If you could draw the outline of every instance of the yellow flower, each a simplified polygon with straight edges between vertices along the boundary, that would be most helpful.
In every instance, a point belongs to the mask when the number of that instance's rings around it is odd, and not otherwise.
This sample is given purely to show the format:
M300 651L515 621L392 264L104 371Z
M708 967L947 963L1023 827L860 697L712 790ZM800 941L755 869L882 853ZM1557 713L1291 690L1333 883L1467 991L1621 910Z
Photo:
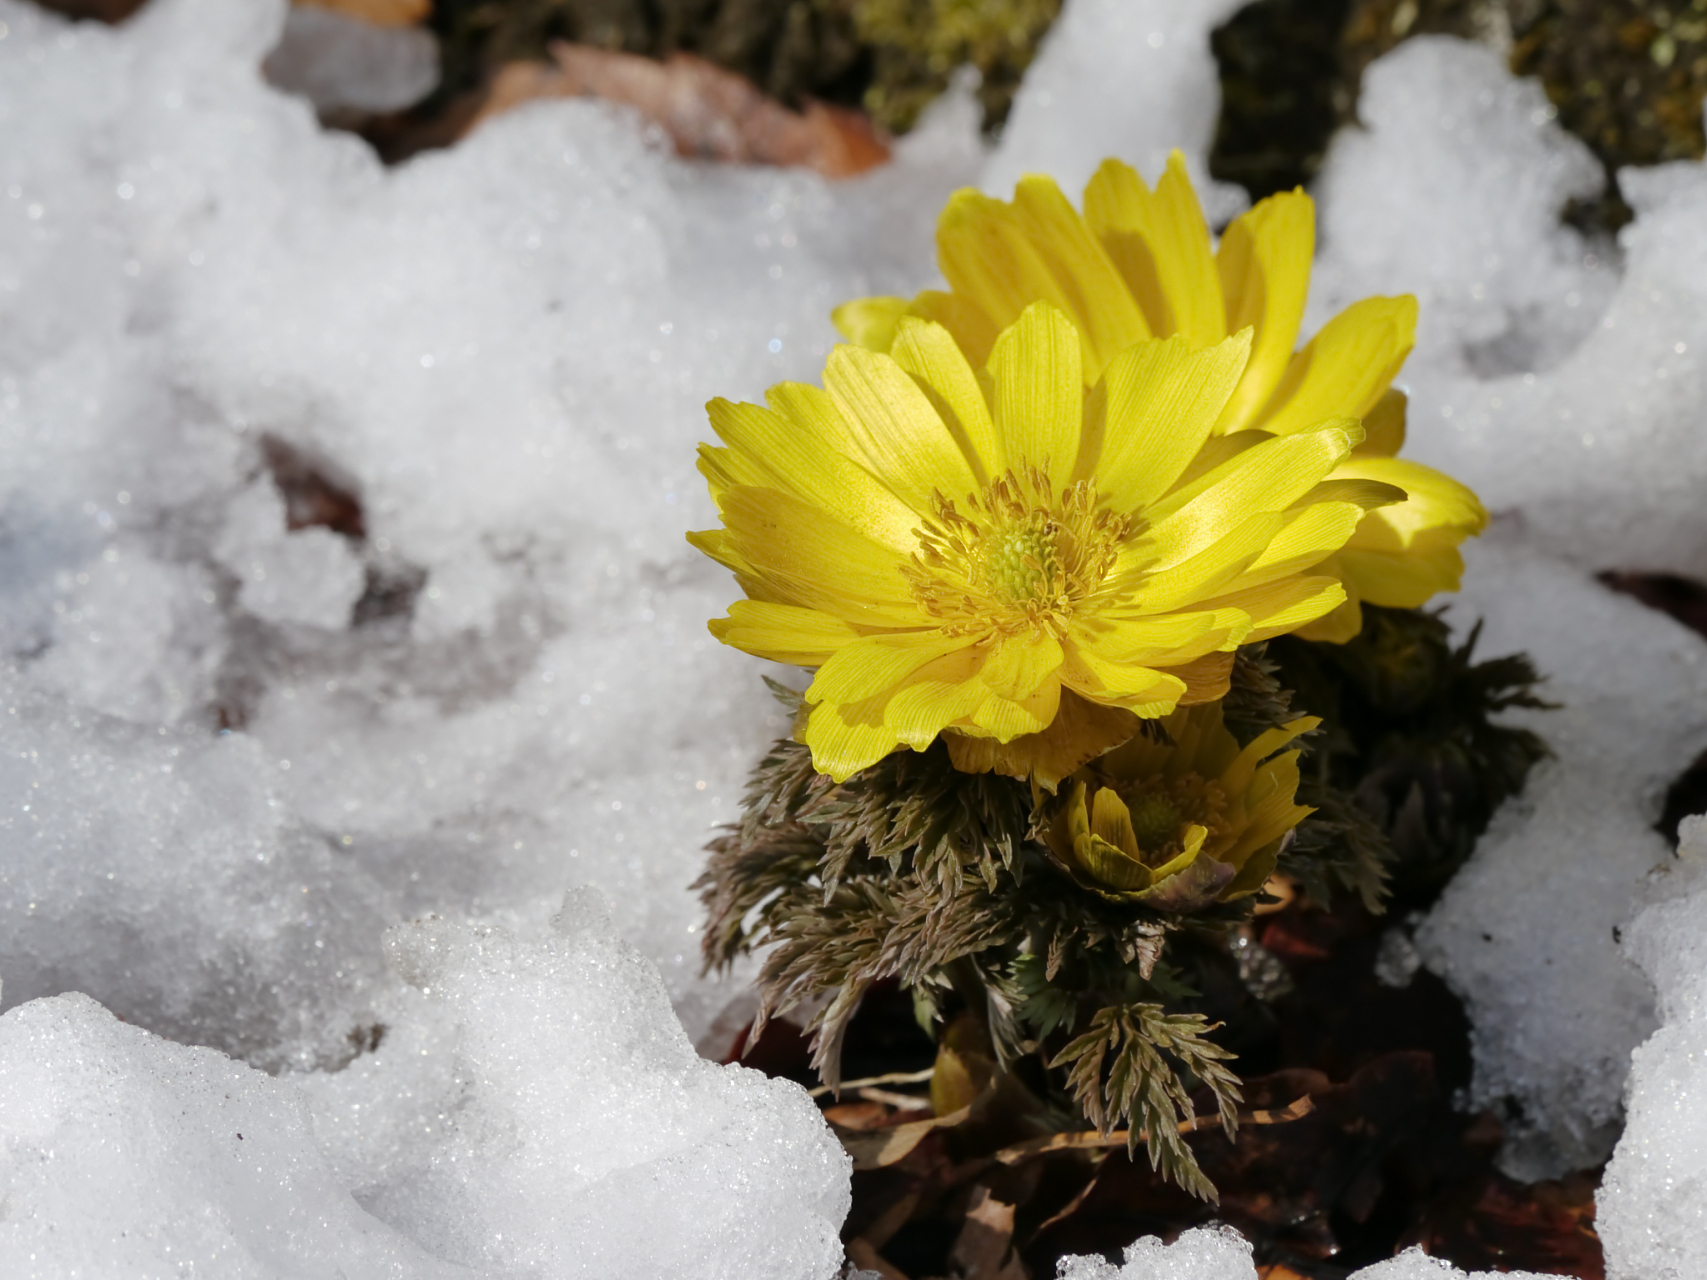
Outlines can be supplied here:
M1181 709L1164 722L1173 746L1139 737L1102 757L1075 779L1070 798L1046 838L1053 859L1087 888L1115 901L1139 900L1164 909L1183 910L1253 894L1269 879L1288 833L1313 810L1293 802L1299 781L1298 750L1275 754L1320 721L1308 716L1263 733L1242 749L1222 723L1221 704Z
M997 333L1034 301L1046 300L1070 316L1079 330L1083 373L1089 385L1126 346L1148 337L1178 335L1197 345L1214 344L1249 325L1254 335L1246 371L1213 426L1218 436L1256 429L1284 436L1332 417L1384 416L1384 424L1339 475L1378 480L1407 490L1408 500L1368 515L1341 555L1322 568L1342 579L1349 597L1340 609L1301 632L1311 638L1344 641L1360 630L1359 600L1397 607L1419 607L1437 591L1456 589L1463 569L1457 545L1486 525L1486 514L1470 490L1435 470L1393 457L1403 439L1404 398L1389 386L1414 342L1416 303L1412 296L1364 298L1328 322L1302 350L1295 350L1305 308L1314 243L1314 205L1301 190L1273 196L1232 222L1215 250L1178 151L1153 192L1132 168L1106 160L1085 189L1083 215L1074 210L1051 178L1023 177L1010 204L967 189L953 196L937 224L939 265L951 288L904 298L865 298L838 308L835 321L850 341L887 351L903 315L934 319L947 327L975 365L983 360Z
M957 768L1001 771L1047 787L1180 703L1208 702L1224 694L1233 650L1322 618L1346 598L1339 582L1306 571L1343 545L1368 510L1404 497L1381 482L1327 479L1365 436L1355 419L1327 419L1274 438L1258 431L1210 441L1250 359L1250 331L1201 347L1182 337L1138 342L1107 361L1087 393L1081 341L1073 323L1053 305L1037 302L994 338L981 371L939 323L901 318L888 355L847 344L831 351L820 388L784 383L768 392L769 407L712 401L710 421L727 447L702 446L701 463L725 528L689 535L692 543L734 571L747 597L710 625L720 640L759 656L816 669L803 736L819 771L841 781L901 745L922 751L944 731Z

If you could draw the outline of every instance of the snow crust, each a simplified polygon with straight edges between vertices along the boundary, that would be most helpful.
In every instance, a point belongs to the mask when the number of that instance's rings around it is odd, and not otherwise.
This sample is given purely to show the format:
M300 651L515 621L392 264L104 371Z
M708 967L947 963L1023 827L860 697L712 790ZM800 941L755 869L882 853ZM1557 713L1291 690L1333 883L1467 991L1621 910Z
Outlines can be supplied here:
M1153 1236L1142 1238L1125 1249L1121 1266L1099 1257L1066 1257L1060 1262L1056 1280L1258 1280L1251 1244L1230 1226L1189 1229L1170 1245ZM1496 1280L1543 1280L1537 1273L1517 1271L1465 1273L1412 1247L1398 1256L1353 1272L1350 1280Z
M490 124L465 144L387 174L358 140L319 129L306 103L267 87L257 71L285 12L269 0L158 0L122 29L71 25L5 0L0 57L0 552L0 637L35 745L59 742L60 766L8 759L37 816L4 810L13 831L0 888L0 968L11 1001L80 988L134 1021L269 1065L335 1063L381 981L379 931L418 912L549 914L566 881L602 886L622 928L658 963L694 1034L705 1031L728 989L699 981L693 880L708 828L732 814L745 770L779 724L753 664L705 634L734 588L681 537L716 520L692 464L709 394L757 397L773 380L814 376L833 337L827 311L844 297L927 278L935 210L981 159L971 100L956 97L885 172L834 188L812 174L683 164L621 113L587 101L539 105ZM290 527L266 456L281 447L360 498L365 537ZM132 795L81 781L69 760L137 777ZM255 988L279 988L277 1016L227 988L246 969ZM300 948L268 945L294 929ZM323 961L305 978L303 948Z
M1655 984L1662 1026L1635 1051L1630 1080L1627 1124L1604 1177L1597 1203L1597 1230L1606 1242L1613 1280L1677 1280L1700 1273L1707 1260L1707 909L1707 819L1695 816L1682 824L1681 861L1668 868L1668 899L1647 908L1624 933L1624 948Z
M0 1272L10 1277L164 1275L189 1262L204 1275L257 1277L360 1276L765 1277L833 1277L841 1268L840 1223L848 1208L849 1160L799 1087L698 1057L675 1018L656 968L613 933L597 890L576 890L543 932L429 919L397 927L386 936L391 963L420 993L395 997L380 1045L344 1072L276 1079L210 1049L185 1047L125 1024L81 993L37 999L0 1016L0 1105L6 1117L0 1172L9 1199L0 1230Z
M852 182L682 162L628 114L585 101L531 105L392 172L260 75L287 19L280 0L155 0L122 29L76 26L0 0L0 973L0 1273L146 1275L188 1258L203 1275L834 1275L847 1166L800 1091L694 1059L689 1036L720 1052L740 1019L740 987L699 979L692 881L709 827L732 815L743 774L777 728L753 663L705 635L735 588L680 537L715 520L691 461L709 395L755 398L774 380L814 377L832 341L827 312L846 297L929 285L933 219L951 189L1046 168L1072 191L1106 153L1155 171L1176 144L1200 177L1217 104L1206 38L1232 0L1073 0L1049 38L998 148L986 155L967 94L947 99L887 168ZM1462 629L1485 617L1484 654L1529 649L1563 709L1532 716L1555 751L1416 934L1418 955L1465 996L1476 1030L1473 1104L1507 1112L1507 1168L1534 1177L1603 1160L1629 1117L1604 1189L1601 1228L1613 1276L1694 1275L1707 1254L1701 1092L1699 879L1651 829L1666 785L1707 743L1703 641L1593 580L1605 567L1701 574L1707 179L1694 163L1622 176L1638 216L1616 243L1586 239L1557 217L1599 177L1534 88L1470 45L1419 38L1369 69L1356 128L1337 138L1318 186L1320 247L1310 325L1367 293L1414 291L1423 303L1407 452L1469 481L1496 513L1449 616ZM1065 1275L1250 1277L1248 1245L1198 1231ZM360 529L301 526L279 456L360 500ZM1362 1273L1373 1280L1438 1280L1439 1264L1409 1254ZM1239 193L1204 185L1212 218L1236 212Z

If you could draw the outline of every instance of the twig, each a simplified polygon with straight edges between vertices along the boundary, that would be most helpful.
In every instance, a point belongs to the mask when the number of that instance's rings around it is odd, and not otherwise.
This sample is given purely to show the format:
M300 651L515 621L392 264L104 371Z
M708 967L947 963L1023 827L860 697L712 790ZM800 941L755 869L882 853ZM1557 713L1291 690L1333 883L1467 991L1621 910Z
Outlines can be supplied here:
M934 1066L919 1071L906 1073L892 1073L860 1079L842 1082L839 1087L845 1091L864 1087L891 1084L921 1083L930 1080L935 1070ZM809 1090L809 1096L816 1098L832 1092L832 1087L826 1085Z
M901 1111L929 1109L932 1104L928 1098L897 1093L875 1087L860 1087L853 1091L855 1097L864 1100L882 1103Z
M993 1159L1005 1165L1013 1165L1032 1156L1060 1150L1082 1150L1126 1145L1131 1139L1130 1130L1120 1130L1105 1134L1092 1130L1075 1133L1051 1135L1013 1145L996 1153ZM1313 1101L1306 1094L1281 1110L1256 1110L1240 1117L1240 1123L1258 1125L1285 1123L1302 1118L1314 1110ZM1205 1115L1181 1122L1178 1126L1179 1133L1184 1134L1219 1124L1219 1118L1213 1115ZM1139 1131L1137 1142L1147 1141L1147 1133Z

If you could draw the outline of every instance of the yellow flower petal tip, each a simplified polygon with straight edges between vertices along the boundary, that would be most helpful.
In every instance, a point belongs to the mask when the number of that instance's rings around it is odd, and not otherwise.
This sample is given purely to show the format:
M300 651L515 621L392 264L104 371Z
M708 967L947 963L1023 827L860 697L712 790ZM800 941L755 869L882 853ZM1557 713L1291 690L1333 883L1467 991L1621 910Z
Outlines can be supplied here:
M1201 350L1242 332L1249 340L1211 431L1218 438L1258 430L1277 437L1316 429L1325 419L1363 419L1366 433L1336 477L1370 476L1403 491L1383 512L1370 511L1335 566L1347 598L1333 623L1313 627L1312 638L1344 640L1362 602L1412 608L1458 586L1460 543L1481 530L1486 518L1473 494L1445 476L1395 457L1404 439L1405 398L1391 386L1415 340L1418 307L1413 296L1371 297L1352 304L1299 347L1315 236L1313 203L1301 190L1272 196L1238 218L1214 244L1179 151L1153 188L1130 165L1106 159L1085 189L1080 213L1049 177L1028 174L1007 202L967 189L951 198L938 223L939 264L951 288L904 298L859 299L837 310L837 323L850 340L876 351L891 350L910 317L939 324L975 368L984 365L999 334L1039 301L1058 309L1078 332L1081 379L1093 388L1133 344L1149 337L1172 337ZM1391 463L1388 474L1374 475L1364 463Z
M1220 703L1177 710L1164 723L1169 741L1135 738L1074 776L1070 793L1045 837L1051 859L1087 890L1116 901L1140 901L1162 910L1185 911L1254 894L1265 884L1291 831L1313 810L1293 802L1299 781L1298 751L1285 749L1320 722L1307 716L1265 733L1242 748L1223 725Z
M992 337L983 368L976 367L940 322L901 316L890 354L844 345L827 360L824 389L788 384L772 389L769 406L714 404L711 423L724 443L702 459L724 528L693 535L694 545L732 570L746 595L713 630L724 642L769 659L815 668L804 735L818 769L839 781L901 746L922 749L944 734L957 766L1030 778L1046 789L1131 736L1140 720L1221 696L1238 645L1305 625L1340 606L1345 590L1311 567L1338 551L1384 485L1327 483L1363 437L1354 420L1328 420L1280 437L1254 432L1225 449L1213 434L1251 356L1248 331L1202 347L1182 337L1142 338L1117 352L1087 389L1083 337L1065 311L1047 301L1031 303Z

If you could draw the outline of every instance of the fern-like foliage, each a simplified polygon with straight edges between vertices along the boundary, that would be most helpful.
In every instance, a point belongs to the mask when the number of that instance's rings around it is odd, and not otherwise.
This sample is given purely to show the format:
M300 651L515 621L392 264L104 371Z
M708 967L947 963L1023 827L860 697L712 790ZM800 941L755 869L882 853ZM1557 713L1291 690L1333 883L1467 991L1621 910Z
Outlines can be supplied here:
M1528 656L1519 654L1478 661L1479 624L1456 646L1440 613L1366 606L1364 631L1345 645L1316 644L1291 635L1269 642L1264 660L1300 706L1326 721L1304 769L1319 789L1301 801L1322 806L1324 820L1340 823L1344 841L1319 840L1314 848L1339 860L1322 870L1327 882L1343 883L1349 870L1361 894L1370 881L1353 864L1372 855L1385 863L1394 890L1414 901L1428 901L1463 862L1501 802L1520 791L1530 769L1549 752L1534 731L1495 719L1510 709L1547 709L1536 688L1541 679ZM1338 793L1369 818L1392 851L1376 852L1372 831L1348 821L1347 806L1320 805L1326 788Z
M1376 915L1384 912L1396 853L1383 828L1347 793L1318 774L1305 773L1296 796L1299 803L1316 811L1297 828L1294 839L1282 852L1278 869L1296 878L1310 898L1324 904L1347 893L1356 895L1367 910Z
M786 738L773 743L748 780L739 821L718 834L697 887L708 912L702 943L706 968L726 967L745 952L763 953L753 1042L771 1017L806 1008L814 1065L825 1084L837 1087L848 1026L874 984L895 981L910 993L921 1026L975 1023L982 1050L1021 1088L1042 1088L1041 1111L1065 1129L1082 1126L1079 1111L1105 1133L1126 1123L1132 1151L1142 1136L1154 1168L1198 1196L1216 1197L1178 1128L1192 1117L1191 1089L1208 1088L1231 1135L1240 1086L1197 1007L1218 935L1249 919L1254 899L1202 904L1180 912L1090 893L1052 862L1042 836L1063 819L1068 789L1052 798L1011 777L958 772L940 740L921 753L901 749L840 783L816 773L807 746ZM1534 671L1522 657L1479 663L1434 614L1368 607L1364 633L1347 645L1320 645L1288 636L1236 655L1223 720L1242 743L1308 713L1324 720L1305 740L1298 800L1314 809L1282 853L1280 865L1317 901L1354 893L1371 912L1383 908L1391 884L1414 893L1457 865L1499 801L1516 789L1544 749L1532 733L1490 719L1507 708L1537 706ZM776 695L799 721L801 695L773 684ZM1029 1056L1045 1067L1013 1072Z
M1219 1198L1180 1131L1181 1123L1196 1118L1189 1091L1191 1080L1210 1088L1216 1100L1218 1117L1229 1139L1236 1133L1238 1104L1242 1099L1238 1078L1223 1064L1234 1055L1205 1038L1214 1028L1199 1014L1171 1014L1159 1003L1141 1002L1105 1007L1094 1016L1088 1029L1059 1052L1049 1065L1068 1068L1068 1084L1084 1113L1104 1136L1124 1124L1128 1127L1128 1153L1134 1153L1140 1140L1146 1144L1152 1166L1182 1188L1213 1204Z

